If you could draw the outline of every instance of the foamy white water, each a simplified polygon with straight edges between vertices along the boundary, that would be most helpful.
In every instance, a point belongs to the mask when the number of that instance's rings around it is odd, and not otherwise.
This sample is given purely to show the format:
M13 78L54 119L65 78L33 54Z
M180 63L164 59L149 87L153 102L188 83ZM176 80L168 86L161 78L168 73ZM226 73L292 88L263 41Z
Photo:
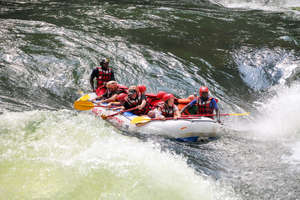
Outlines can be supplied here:
M213 0L212 2L220 4L226 7L233 8L245 8L249 9L268 10L276 10L290 8L296 7L300 7L300 2L297 0Z
M187 165L186 160L182 157L169 152L162 152L157 144L150 142L143 142L134 137L124 136L116 132L102 121L97 119L90 115L64 111L51 112L47 111L34 111L19 113L7 113L0 116L0 174L1 196L5 199L64 199L68 198L73 199L182 199L222 199L226 198L235 199L227 194L231 191L230 187L222 188L207 176L195 173L193 169Z

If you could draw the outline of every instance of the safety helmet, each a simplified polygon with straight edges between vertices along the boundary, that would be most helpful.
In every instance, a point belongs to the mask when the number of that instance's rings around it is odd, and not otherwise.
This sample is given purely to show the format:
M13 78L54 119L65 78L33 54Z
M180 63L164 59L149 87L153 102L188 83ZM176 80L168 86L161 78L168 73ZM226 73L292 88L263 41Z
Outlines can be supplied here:
M117 101L120 101L118 102L123 101L124 101L126 96L128 95L126 93L122 93L117 96Z
M200 97L203 95L201 94L205 92L208 93L209 91L208 87L204 86L202 86L201 88L200 86L199 93Z
M157 98L162 99L165 94L167 94L167 93L163 91L159 91L157 94Z
M139 91L141 92L139 93L144 93L146 90L146 86L144 85L139 85L137 86Z
M172 94L165 94L163 97L163 101L166 101L172 98L174 98L174 95Z

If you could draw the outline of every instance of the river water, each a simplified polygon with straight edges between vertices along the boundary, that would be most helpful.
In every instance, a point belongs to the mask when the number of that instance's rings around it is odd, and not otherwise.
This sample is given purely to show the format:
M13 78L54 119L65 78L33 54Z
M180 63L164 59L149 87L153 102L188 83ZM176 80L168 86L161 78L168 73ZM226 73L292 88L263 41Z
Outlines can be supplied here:
M293 200L300 199L300 126L299 122L300 104L300 2L296 0L162 0L94 1L90 0L56 1L52 0L12 1L0 1L0 194L0 199L186 199L250 199L278 199ZM208 85L211 95L218 98L223 113L236 112L251 112L250 117L223 117L224 124L241 131L229 131L221 137L215 140L189 144L176 142L162 137L133 137L119 131L89 114L72 110L72 103L80 96L79 91L89 92L89 74L104 56L110 58L118 81L124 85L145 84L149 93L163 90L174 93L178 97L185 97L196 92L201 85Z

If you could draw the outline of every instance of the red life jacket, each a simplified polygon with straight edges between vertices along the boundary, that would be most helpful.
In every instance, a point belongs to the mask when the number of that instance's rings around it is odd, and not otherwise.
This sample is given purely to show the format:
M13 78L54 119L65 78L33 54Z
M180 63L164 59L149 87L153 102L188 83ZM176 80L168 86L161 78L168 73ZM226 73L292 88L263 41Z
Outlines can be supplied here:
M162 100L158 98L156 94L149 93L147 94L146 95L148 104L149 102L150 109L153 109L157 107L160 102L162 102Z
M209 114L213 114L214 107L213 109L212 107L211 109L210 104L213 98L211 97L209 97L207 101L201 102L201 101L200 97L197 98L197 102L196 104L198 109L197 114L204 115Z
M107 68L105 71L102 67L97 67L99 74L98 72L97 81L97 88L102 87L103 87L104 83L105 83L111 80L112 76L112 70L111 68Z
M105 93L102 95L102 99L107 99L111 97L115 94L117 94L117 90L113 91L110 91L108 88Z
M164 102L160 102L162 103L159 103L158 107L161 111L163 116L168 117L174 117L175 111L175 106L177 105L172 105L174 106L170 107Z
M143 96L139 95L134 99L132 99L128 97L125 100L127 105L128 105L130 106L126 109L131 108L132 108L142 104L142 97ZM137 115L143 115L148 113L151 109L151 107L147 100L146 99L146 104L144 108L140 110L139 109L135 110L134 110L131 112Z

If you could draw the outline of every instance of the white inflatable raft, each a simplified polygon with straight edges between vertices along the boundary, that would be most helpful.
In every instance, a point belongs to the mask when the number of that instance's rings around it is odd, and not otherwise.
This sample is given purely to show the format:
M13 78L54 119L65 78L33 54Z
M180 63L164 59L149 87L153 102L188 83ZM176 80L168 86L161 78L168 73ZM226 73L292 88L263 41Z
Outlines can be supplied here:
M221 132L222 126L214 120L210 118L204 117L200 117L196 119L189 119L167 120L163 121L161 120L157 120L142 124L139 126L131 122L134 118L139 117L129 112L124 112L124 113L109 117L105 120L120 130L133 133L150 134L160 135L175 139L181 141L197 141L202 138L212 137L216 137ZM101 115L105 115L107 116L115 113L119 111L117 111L105 108L106 107L94 107L91 112L102 120ZM92 99L96 97L95 93L89 94L89 99Z

